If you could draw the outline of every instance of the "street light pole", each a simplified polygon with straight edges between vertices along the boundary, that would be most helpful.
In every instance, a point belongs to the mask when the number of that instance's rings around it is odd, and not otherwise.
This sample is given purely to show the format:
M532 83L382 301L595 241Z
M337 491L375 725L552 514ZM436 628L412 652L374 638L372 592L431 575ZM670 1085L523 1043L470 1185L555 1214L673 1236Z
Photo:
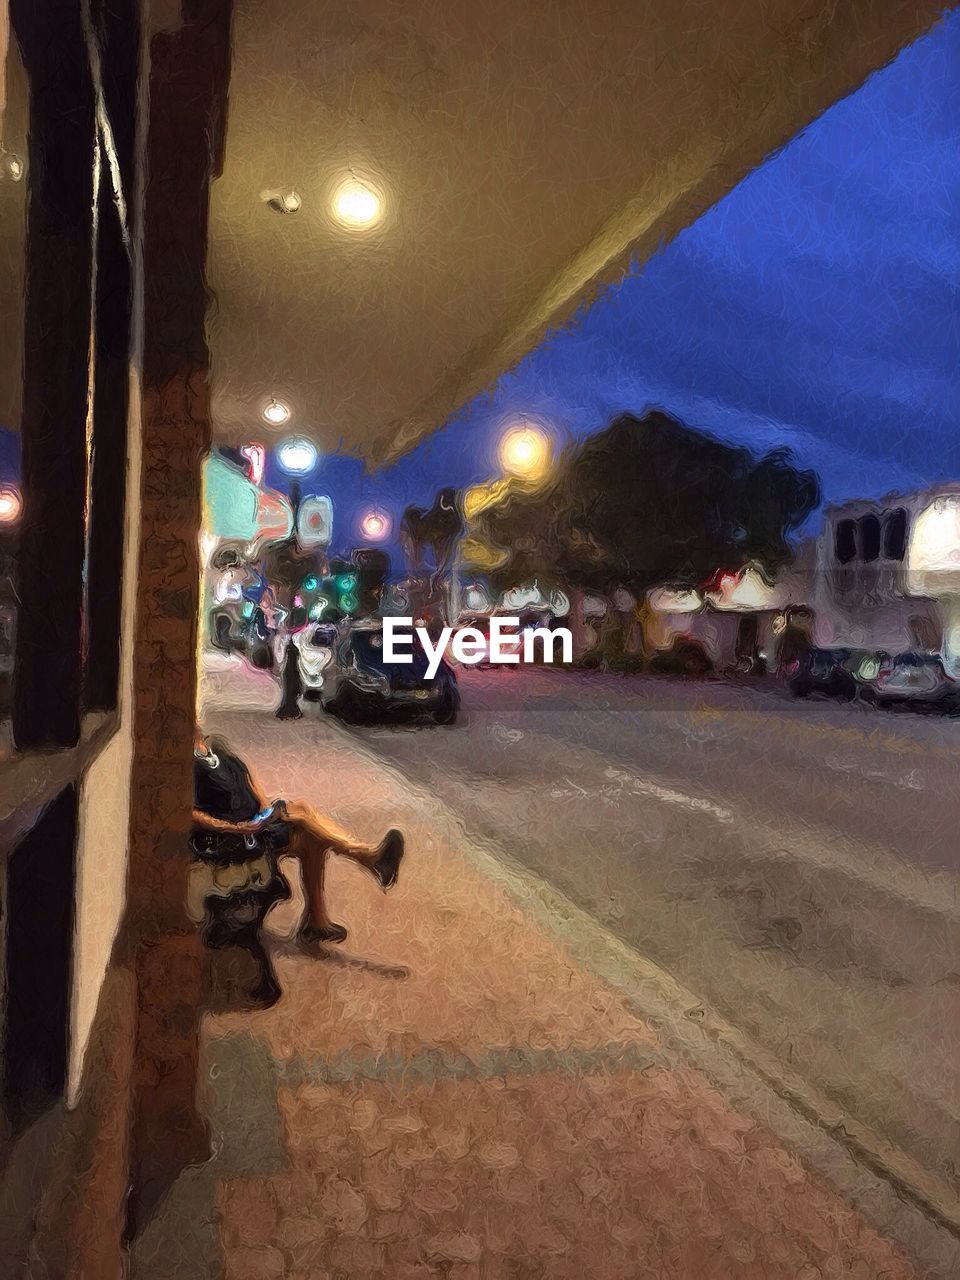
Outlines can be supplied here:
M290 500L292 512L292 536L296 541L298 533L299 516L302 498L301 486L299 480L293 480L290 485Z
M460 573L462 537L458 536L455 542L451 562L451 572L448 596L449 625L456 626L461 610L461 594Z

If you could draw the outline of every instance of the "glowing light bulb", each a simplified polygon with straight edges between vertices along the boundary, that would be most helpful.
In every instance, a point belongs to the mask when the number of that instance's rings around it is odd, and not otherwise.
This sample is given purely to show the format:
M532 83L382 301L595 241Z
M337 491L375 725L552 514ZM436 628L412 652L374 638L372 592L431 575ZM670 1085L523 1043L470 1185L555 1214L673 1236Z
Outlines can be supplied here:
M549 440L545 432L526 423L521 426L509 429L502 438L499 451L500 462L506 472L517 477L525 479L536 479L545 472L549 463L550 453Z
M290 417L290 410L288 405L274 398L266 405L262 411L262 418L271 425L276 426L283 425Z
M318 452L312 442L304 438L292 438L282 443L277 452L277 459L283 470L292 475L306 475L315 468L318 458Z
M368 186L358 180L350 179L339 186L334 195L332 205L334 215L339 222L347 227L357 229L369 227L380 219L382 210L382 201L378 194Z
M368 541L382 541L389 535L391 528L391 521L387 514L378 510L372 510L365 513L362 518L360 524L361 533Z
M11 524L17 521L22 511L22 499L18 490L11 486L2 486L0 490L0 524Z

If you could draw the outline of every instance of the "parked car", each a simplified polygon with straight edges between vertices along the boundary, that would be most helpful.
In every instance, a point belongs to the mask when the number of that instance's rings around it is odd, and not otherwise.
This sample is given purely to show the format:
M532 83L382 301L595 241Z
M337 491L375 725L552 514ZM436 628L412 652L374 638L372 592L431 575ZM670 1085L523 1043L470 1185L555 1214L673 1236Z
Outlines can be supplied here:
M960 713L960 683L946 671L941 656L936 653L905 652L899 655L879 673L876 681L875 700L881 706L908 706L921 710L933 710L951 714Z
M861 700L869 702L876 702L877 682L880 674L891 662L891 656L883 650L852 650L844 663L845 669L849 671L855 680L857 697Z
M885 663L889 661L888 655L878 651L843 648L812 648L799 660L795 672L789 677L788 686L795 697L804 698L816 694L852 701L858 696L871 701L875 693L876 681Z
M404 716L431 719L438 724L454 724L459 713L460 697L455 674L447 662L442 659L434 679L426 679L428 657L414 637L411 663L386 662L383 655L382 629L377 625L352 626L337 640L330 663L324 665L319 697L325 709L352 723L368 719L382 719Z

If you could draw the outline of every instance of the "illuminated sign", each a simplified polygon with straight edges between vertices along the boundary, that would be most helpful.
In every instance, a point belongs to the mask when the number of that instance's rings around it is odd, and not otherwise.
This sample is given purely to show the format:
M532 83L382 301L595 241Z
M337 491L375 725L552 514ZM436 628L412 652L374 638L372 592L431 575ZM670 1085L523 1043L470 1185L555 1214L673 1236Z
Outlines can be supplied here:
M330 498L324 495L313 495L303 499L299 506L297 527L298 539L303 547L327 546L332 539L333 525L333 506Z

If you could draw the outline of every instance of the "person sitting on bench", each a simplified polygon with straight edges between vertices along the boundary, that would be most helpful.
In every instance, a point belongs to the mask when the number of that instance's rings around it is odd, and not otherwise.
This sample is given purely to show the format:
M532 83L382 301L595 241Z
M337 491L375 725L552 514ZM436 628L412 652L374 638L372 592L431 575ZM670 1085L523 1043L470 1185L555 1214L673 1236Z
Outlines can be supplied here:
M246 764L219 739L208 741L198 732L194 752L195 793L192 843L199 873L194 877L207 919L205 940L209 946L240 945L252 951L265 966L260 995L277 995L259 936L264 917L276 902L290 898L290 891L277 866L280 852L299 859L306 901L306 914L298 935L306 942L339 943L347 938L347 928L329 918L324 895L325 865L329 853L350 858L370 873L385 891L396 884L404 851L403 833L391 828L377 846L359 843L343 829L305 803L285 800L269 801L257 787Z

